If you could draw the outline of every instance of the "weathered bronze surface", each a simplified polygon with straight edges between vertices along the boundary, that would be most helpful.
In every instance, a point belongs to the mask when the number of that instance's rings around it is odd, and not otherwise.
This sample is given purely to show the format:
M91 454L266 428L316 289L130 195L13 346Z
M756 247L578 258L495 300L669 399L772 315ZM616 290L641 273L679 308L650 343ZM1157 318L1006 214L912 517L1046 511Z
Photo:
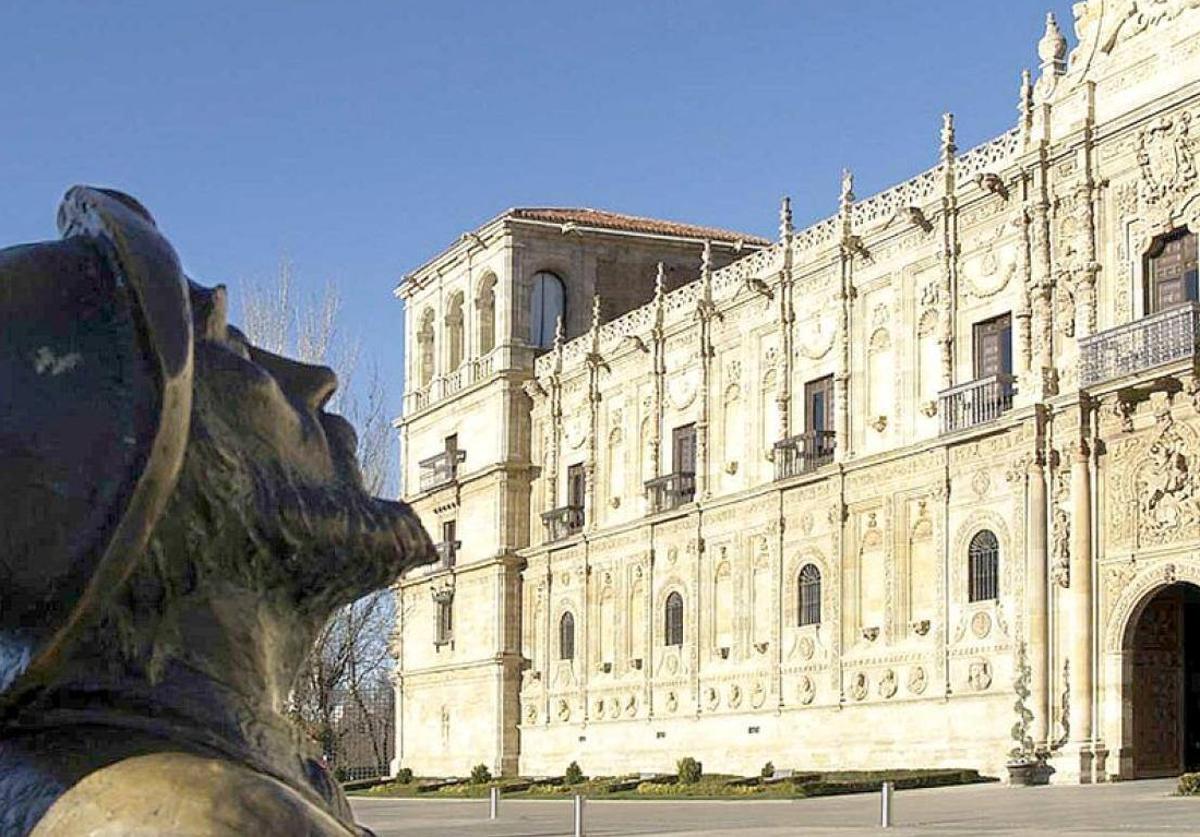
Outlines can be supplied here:
M368 496L355 461L355 433L346 421L322 409L337 385L333 372L260 351L227 322L225 289L200 287L185 278L174 251L143 206L120 192L77 187L68 192L58 213L62 240L0 250L0 834L72 835L161 834L357 834L345 797L280 709L317 631L336 608L393 581L402 570L434 559L431 541L407 505Z

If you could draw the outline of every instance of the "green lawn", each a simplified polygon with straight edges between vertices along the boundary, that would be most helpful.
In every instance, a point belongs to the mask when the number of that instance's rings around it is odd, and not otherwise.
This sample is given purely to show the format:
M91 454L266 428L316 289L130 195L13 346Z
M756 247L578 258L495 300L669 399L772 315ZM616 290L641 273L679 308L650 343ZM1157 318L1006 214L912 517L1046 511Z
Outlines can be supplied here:
M491 786L498 786L505 798L530 799L560 798L580 793L590 799L784 799L877 791L884 780L893 781L897 789L933 787L993 781L974 770L935 769L925 770L813 772L773 781L765 781L759 778L717 774L705 775L696 783L680 784L674 776L639 781L638 776L594 777L573 785L566 784L561 778L548 780L504 779L478 784L466 782L442 785L443 780L417 778L407 784L392 782L357 791L351 791L352 795L380 797L465 798L487 798Z

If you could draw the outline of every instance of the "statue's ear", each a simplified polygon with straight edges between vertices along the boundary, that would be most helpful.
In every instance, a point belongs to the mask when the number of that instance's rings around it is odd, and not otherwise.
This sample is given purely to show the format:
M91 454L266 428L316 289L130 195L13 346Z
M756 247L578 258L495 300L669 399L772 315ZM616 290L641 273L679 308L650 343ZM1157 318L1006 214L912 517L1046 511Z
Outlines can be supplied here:
M116 593L144 551L150 534L177 480L187 439L192 389L192 326L186 282L174 251L140 203L119 193L76 186L66 194L58 215L64 240L0 250L0 509L0 704L50 679L77 636L91 624L106 596Z

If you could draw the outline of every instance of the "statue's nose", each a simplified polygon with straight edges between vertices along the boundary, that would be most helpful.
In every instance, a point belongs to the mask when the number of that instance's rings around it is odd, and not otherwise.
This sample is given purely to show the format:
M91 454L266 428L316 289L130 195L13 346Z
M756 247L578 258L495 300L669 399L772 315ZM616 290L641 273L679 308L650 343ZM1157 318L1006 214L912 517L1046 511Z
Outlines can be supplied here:
M335 373L329 367L298 362L251 346L251 355L254 361L271 373L281 387L287 394L300 401L314 411L320 410L328 401L337 389L338 383Z

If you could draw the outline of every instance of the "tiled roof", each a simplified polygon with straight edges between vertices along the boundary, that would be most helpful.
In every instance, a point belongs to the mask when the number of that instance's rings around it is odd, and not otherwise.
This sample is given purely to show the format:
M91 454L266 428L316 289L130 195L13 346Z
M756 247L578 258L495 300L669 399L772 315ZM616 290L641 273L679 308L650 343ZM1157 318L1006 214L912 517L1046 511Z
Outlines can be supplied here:
M515 208L504 214L509 217L561 224L573 223L583 226L632 232L731 242L741 241L755 245L770 245L769 241L759 236L717 228L701 226L586 208L537 207L533 208Z

